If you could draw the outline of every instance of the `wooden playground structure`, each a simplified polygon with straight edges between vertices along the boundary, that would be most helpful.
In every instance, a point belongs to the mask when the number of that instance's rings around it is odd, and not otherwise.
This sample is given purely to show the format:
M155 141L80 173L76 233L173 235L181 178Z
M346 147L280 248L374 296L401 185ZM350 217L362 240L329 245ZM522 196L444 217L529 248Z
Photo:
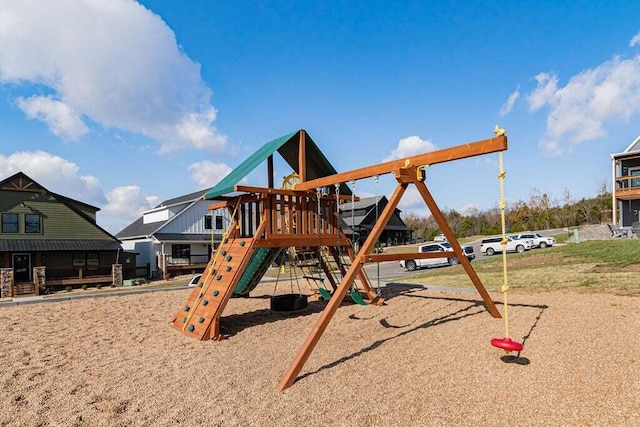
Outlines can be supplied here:
M306 132L302 130L287 136L290 148L296 146L297 161L290 162L297 175L295 184L283 189L274 188L273 153L263 154L267 161L267 188L239 185L227 186L211 198L217 200L208 209L227 208L231 213L231 225L204 272L200 283L195 287L184 305L172 320L172 326L187 336L202 340L218 340L223 338L220 332L220 319L226 305L232 295L248 295L257 285L280 251L286 248L295 254L304 254L304 263L298 258L300 265L312 266L318 271L322 271L328 283L325 289L330 297L317 322L277 387L281 390L291 387L344 298L349 293L363 303L380 305L383 301L373 288L363 268L368 263L406 259L447 257L442 253L402 254L374 253L379 237L409 185L414 185L452 247L453 251L481 297L489 313L496 318L502 317L462 249L425 183L425 167L437 164L507 150L507 136L500 133L492 138L348 171L309 178L308 167L310 160ZM379 214L378 220L356 254L352 248L351 242L340 227L338 204L354 199L346 183L392 173L397 181L397 185L386 206ZM324 287L324 281L318 277L318 288ZM295 144L291 145L292 138L298 138Z

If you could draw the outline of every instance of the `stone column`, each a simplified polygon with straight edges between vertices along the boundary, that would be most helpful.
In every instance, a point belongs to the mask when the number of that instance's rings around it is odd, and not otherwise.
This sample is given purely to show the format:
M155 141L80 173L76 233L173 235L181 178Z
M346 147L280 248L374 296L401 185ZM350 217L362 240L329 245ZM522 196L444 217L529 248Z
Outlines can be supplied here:
M112 267L112 274L113 284L117 287L122 287L123 285L123 275L122 264L113 264Z
M14 276L13 278L14 273L12 268L2 268L0 271L0 298L9 298L13 297L13 284Z
M33 267L34 289L36 295L40 295L40 286L45 290L46 280L46 266L40 266L38 267Z

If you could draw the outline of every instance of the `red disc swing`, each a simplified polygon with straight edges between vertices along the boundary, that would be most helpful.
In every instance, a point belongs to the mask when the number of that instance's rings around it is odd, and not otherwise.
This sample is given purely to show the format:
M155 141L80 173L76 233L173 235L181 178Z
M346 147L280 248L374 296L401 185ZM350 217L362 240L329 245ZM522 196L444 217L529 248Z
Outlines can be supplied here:
M500 203L501 217L502 235L503 275L503 285L501 291L503 295L504 307L505 337L501 338L493 338L490 345L501 349L508 353L513 352L520 352L523 348L523 344L509 338L508 311L507 291L509 289L507 277L506 246L507 244L506 231L505 210L506 206L504 190L504 179L507 173L504 171L503 152L499 152L499 159L500 175L498 175L500 183ZM505 130L500 128L496 125L494 132L497 136L506 134Z
M506 338L493 338L491 341L491 345L497 348L503 349L508 352L514 351L519 353L523 348L523 344L517 342L505 337Z

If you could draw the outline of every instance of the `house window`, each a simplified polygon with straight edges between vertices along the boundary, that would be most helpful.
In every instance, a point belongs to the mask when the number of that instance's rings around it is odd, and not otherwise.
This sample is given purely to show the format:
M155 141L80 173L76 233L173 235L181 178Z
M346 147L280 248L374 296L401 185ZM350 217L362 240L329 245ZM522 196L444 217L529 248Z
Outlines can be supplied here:
M99 252L74 252L72 256L72 261L73 267L97 267L100 265Z
M18 233L18 214L14 213L2 213L2 233Z
M179 244L176 244L172 245L172 258L190 258L190 245Z
M629 170L629 175L632 176L640 176L640 167L630 167ZM635 178L630 180L630 184L628 184L632 187L640 187L640 178Z
M222 230L223 228L223 218L221 215L217 215L215 218L215 223L217 231L218 230Z
M89 252L87 253L86 254L86 263L87 267L98 267L100 264L99 252Z
M33 233L37 234L41 233L41 222L39 214L25 214L25 233Z
M207 230L211 230L212 228L212 217L209 215L205 215L204 218L204 229Z

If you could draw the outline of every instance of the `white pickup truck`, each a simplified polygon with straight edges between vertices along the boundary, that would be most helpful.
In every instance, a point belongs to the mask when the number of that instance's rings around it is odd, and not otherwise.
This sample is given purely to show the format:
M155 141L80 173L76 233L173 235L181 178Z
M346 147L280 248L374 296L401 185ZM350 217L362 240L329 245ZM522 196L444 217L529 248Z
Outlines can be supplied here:
M540 233L525 233L517 235L519 239L529 239L533 241L533 247L542 248L549 247L553 246L556 242L555 238L542 236Z
M437 252L451 252L451 256L439 258L431 258L411 260L400 260L400 266L407 269L409 271L413 271L419 268L427 268L435 266L454 265L459 264L460 262L453 253L453 249L448 242L426 242L428 243L418 246L418 253ZM464 245L462 248L469 261L473 260L476 256L472 245Z

